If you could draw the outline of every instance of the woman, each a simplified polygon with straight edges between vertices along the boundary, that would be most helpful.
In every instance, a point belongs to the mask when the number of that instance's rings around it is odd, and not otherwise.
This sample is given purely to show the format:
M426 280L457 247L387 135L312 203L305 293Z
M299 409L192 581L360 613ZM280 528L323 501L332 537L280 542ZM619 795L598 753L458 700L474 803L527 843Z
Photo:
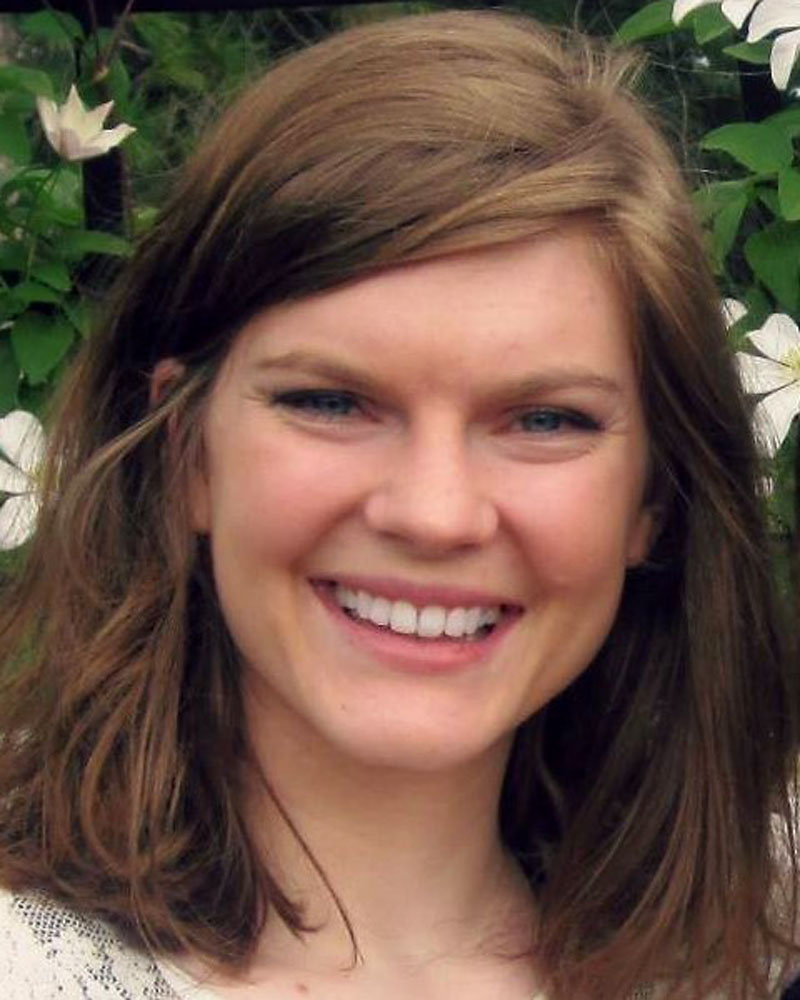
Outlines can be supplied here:
M786 961L795 903L787 788L795 743L793 700L772 586L747 414L726 348L717 302L685 191L669 152L625 87L628 60L504 15L449 12L354 29L286 60L237 101L186 168L171 201L119 284L105 323L76 368L57 415L40 525L24 576L4 600L0 855L11 996L103 996L107 983L130 995L228 997L618 998L632 995L769 996Z

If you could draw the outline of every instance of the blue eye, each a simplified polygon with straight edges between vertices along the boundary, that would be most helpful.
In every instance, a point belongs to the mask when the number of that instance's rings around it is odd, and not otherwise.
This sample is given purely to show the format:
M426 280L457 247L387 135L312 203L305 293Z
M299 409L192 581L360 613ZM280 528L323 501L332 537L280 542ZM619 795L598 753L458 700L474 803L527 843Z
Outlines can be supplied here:
M544 407L525 412L518 417L519 424L523 431L536 434L553 434L559 432L581 430L586 431L599 429L599 424L593 418L577 412Z
M272 397L273 404L325 420L336 420L351 416L359 407L358 401L352 393L340 391L311 389L312 390L294 390L277 393Z

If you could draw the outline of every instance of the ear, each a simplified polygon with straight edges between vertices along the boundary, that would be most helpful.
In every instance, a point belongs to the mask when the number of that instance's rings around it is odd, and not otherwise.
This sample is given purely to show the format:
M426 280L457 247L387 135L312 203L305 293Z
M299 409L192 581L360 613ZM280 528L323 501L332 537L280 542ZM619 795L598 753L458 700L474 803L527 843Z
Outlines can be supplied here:
M185 365L174 358L164 358L157 363L150 377L150 384L149 401L151 409L159 405L165 398L174 385L184 377L186 369Z
M187 499L191 529L200 535L208 532L210 519L210 507L208 495L208 486L202 438L201 437L189 458L186 480ZM161 404L173 388L185 375L186 366L174 358L164 358L157 363L150 377L150 390L149 397L150 407L154 408ZM177 413L172 412L167 419L167 434L171 453L177 450Z
M626 563L629 568L634 568L645 562L660 532L663 520L663 507L659 504L642 505L637 515L629 534L626 552Z
M209 535L211 528L211 514L210 491L205 458L205 450L201 439L187 474L187 501L191 529L198 535Z

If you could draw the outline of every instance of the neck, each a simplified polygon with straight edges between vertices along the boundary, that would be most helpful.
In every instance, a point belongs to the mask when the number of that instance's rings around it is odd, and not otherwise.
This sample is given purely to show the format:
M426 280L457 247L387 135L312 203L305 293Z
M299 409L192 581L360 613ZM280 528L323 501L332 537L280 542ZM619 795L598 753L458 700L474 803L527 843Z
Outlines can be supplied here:
M254 762L249 778L249 817L268 866L292 900L301 903L305 924L320 929L298 941L279 920L268 921L261 952L266 961L293 952L317 967L352 963L353 943L336 899L346 914L364 960L374 965L402 964L468 953L525 950L530 932L530 896L521 874L502 846L497 823L499 796L511 739L493 747L476 759L437 771L409 770L372 765L336 751L279 702L253 699L247 720Z

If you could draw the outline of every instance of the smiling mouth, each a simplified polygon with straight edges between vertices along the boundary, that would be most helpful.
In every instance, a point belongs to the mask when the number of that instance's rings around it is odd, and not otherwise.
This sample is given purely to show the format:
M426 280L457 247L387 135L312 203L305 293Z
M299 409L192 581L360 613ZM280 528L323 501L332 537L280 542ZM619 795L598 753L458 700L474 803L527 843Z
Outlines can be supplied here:
M487 638L503 620L521 614L521 609L505 604L446 607L434 604L419 606L404 600L394 600L362 590L351 589L331 580L317 582L317 586L323 586L334 602L350 619L366 627L418 639L457 642L475 642Z

